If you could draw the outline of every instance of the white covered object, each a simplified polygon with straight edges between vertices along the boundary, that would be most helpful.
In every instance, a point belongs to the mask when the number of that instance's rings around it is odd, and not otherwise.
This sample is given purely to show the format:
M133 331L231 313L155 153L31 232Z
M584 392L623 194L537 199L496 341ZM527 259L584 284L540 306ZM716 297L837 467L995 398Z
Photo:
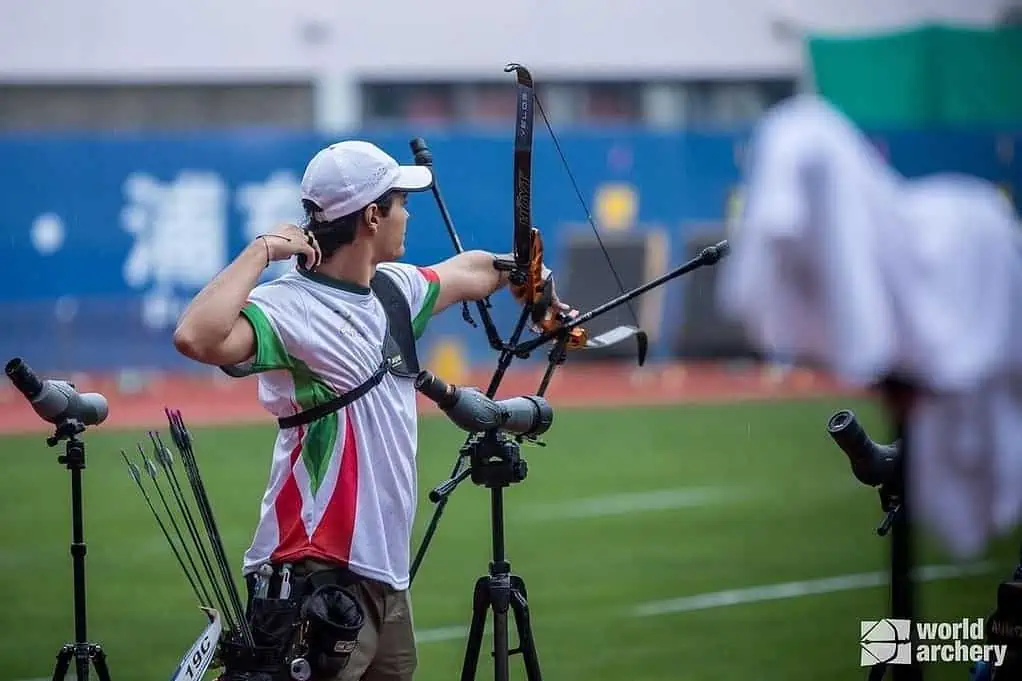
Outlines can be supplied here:
M752 140L744 213L731 240L732 256L721 263L720 306L742 323L753 342L765 352L824 367L854 385L869 386L892 374L909 379L924 391L909 420L912 455L909 472L915 514L958 557L972 557L982 551L991 537L1011 528L1022 514L1022 255L1019 226L1008 202L993 185L976 178L949 174L908 181L886 165L863 135L846 118L819 98L804 95L779 105L765 116Z

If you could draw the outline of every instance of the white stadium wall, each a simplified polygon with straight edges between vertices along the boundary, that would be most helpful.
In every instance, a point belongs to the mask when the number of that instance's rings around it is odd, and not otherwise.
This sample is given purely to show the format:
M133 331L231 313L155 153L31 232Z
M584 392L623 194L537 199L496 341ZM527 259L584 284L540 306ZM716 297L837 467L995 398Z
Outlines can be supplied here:
M843 32L901 26L927 19L989 24L1010 0L525 0L506 2L479 0L30 0L0 0L0 80L206 80L338 75L350 78L392 76L494 77L508 60L528 63L536 72L557 76L758 73L789 73L801 63L797 32L806 29Z
M504 82L503 67L509 61L525 62L539 79L645 79L649 78L798 77L803 57L800 37L807 31L844 33L897 28L928 20L984 25L996 21L1010 0L513 0L217 0L0 0L0 84L311 82L318 128L344 128L360 119L360 82L387 80L440 80L471 79Z

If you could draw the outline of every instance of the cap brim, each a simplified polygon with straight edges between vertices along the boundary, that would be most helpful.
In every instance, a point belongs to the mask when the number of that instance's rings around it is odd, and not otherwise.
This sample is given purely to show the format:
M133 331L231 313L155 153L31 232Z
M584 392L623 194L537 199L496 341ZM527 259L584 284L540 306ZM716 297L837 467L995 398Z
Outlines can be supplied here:
M423 166L400 166L398 176L392 187L394 189L411 192L423 191L429 189L433 183L433 176L430 168Z

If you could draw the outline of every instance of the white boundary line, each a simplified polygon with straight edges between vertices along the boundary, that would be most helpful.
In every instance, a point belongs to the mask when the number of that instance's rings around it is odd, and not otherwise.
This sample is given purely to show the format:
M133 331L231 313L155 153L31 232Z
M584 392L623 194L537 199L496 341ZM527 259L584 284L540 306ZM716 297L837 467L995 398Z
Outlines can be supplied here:
M632 609L631 615L637 617L652 616L717 608L741 604L747 604L825 594L882 586L888 583L889 572L872 572L837 576L818 580L790 582L739 589L705 593L687 597L649 602L640 605ZM916 579L923 582L938 581L989 573L993 568L991 562L967 565L933 565L920 567L916 573Z
M434 628L415 632L415 639L417 644L422 644L455 640L461 640L466 638L468 634L468 627L464 626L450 626L446 627Z
M882 586L888 583L888 572L872 572L842 575L815 580L781 583L748 588L705 593L683 598L649 602L633 608L629 614L636 617L641 617L719 608L742 604L747 604L825 594ZM923 566L917 570L917 581L927 582L947 580L990 573L994 568L993 563L984 563L961 565L935 565ZM423 644L456 640L464 640L468 632L467 626L450 626L424 630L416 633L416 642Z
M625 515L639 512L654 511L706 506L722 502L725 498L739 496L738 491L719 487L683 487L677 488L567 500L559 502L536 503L516 510L515 517L530 521L543 521L584 519L617 515Z
M825 594L882 586L888 583L888 572L873 572L842 575L816 580L781 583L748 588L705 593L683 598L649 602L633 608L629 614L636 617L653 616L718 608L741 604L747 604ZM992 563L984 562L976 564L960 565L935 565L923 566L917 570L917 580L923 582L941 581L990 573L994 567ZM417 631L415 635L417 644L437 643L465 639L468 633L467 626L448 626ZM48 681L50 677L41 677L22 681Z

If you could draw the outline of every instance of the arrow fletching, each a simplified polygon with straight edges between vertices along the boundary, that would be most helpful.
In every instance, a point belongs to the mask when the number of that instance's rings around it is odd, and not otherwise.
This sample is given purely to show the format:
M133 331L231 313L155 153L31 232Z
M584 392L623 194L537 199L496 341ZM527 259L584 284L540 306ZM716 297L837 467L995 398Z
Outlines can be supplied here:
M136 483L137 485L141 486L141 477L140 472L137 466L129 460L125 452L122 449L120 452L123 458L129 469L130 474Z

